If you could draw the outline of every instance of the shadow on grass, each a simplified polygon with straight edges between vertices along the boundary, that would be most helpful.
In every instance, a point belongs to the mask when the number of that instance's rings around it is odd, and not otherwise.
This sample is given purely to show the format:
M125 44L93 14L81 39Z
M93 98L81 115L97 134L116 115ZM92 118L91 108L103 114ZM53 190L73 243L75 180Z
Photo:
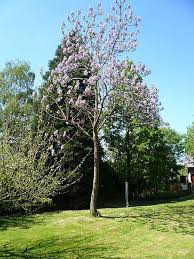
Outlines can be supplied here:
M129 215L115 216L104 215L100 215L101 218L110 219L129 219L130 216Z
M140 220L144 222L146 225L147 223L150 228L160 231L167 232L174 232L178 233L194 235L194 205L189 205L185 206L168 206L165 208L158 209L154 211L148 211L148 210L140 212Z
M80 236L75 236L71 238L64 238L64 236L55 236L55 237L47 239L32 243L32 242L27 246L20 247L12 245L7 243L0 247L0 258L8 258L12 259L17 258L27 258L25 259L32 258L32 259L39 258L43 258L45 259L50 258L54 259L63 258L81 258L85 259L94 258L105 258L103 254L106 254L106 258L110 258L115 252L116 248L115 244L110 247L104 244L99 244L91 245L91 239L85 237L81 238Z
M42 224L44 222L44 218L36 217L32 215L28 216L5 216L1 218L0 219L0 231L3 230L7 230L9 228L15 228L13 227L19 228L26 229L30 228L33 224Z
M109 219L113 219L121 221L129 221L129 223L140 224L147 225L151 229L152 229L164 232L172 232L184 234L194 235L194 205L185 205L177 203L176 205L172 204L160 207L141 207L129 208L120 215L101 215L102 218Z

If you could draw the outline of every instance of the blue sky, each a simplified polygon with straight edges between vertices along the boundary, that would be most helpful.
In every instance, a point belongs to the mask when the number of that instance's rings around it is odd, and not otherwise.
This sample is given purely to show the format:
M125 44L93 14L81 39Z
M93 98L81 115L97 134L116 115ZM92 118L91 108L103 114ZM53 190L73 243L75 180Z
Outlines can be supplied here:
M129 57L136 62L143 62L152 70L152 74L147 78L147 83L154 83L159 89L160 98L164 109L162 113L164 120L170 123L170 126L183 134L194 119L194 0L129 0L137 15L141 17L139 44L136 52ZM71 10L85 9L90 5L94 7L98 0L13 0L0 0L0 69L5 62L13 59L17 59L29 61L33 70L37 76L36 85L40 84L40 67L47 68L48 60L53 58L57 45L60 43L61 37L60 27L62 21ZM103 5L107 10L111 4L112 0L102 0Z

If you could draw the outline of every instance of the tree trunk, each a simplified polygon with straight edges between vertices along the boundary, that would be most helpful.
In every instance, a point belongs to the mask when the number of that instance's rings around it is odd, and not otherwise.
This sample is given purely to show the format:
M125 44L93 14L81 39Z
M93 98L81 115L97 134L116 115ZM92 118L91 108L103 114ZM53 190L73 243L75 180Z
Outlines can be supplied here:
M100 162L99 153L99 145L98 134L96 130L94 128L93 135L94 153L94 167L93 184L91 196L90 207L90 212L92 216L98 216L97 207L97 201L99 185L99 160Z

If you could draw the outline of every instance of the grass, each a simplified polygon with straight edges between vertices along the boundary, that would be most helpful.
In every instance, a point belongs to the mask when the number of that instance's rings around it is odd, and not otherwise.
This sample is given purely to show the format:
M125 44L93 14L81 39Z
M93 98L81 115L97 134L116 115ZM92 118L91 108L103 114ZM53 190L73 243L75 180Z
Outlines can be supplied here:
M91 258L161 258L194 258L194 200L190 200L163 204L123 208L100 209L102 217L98 218L92 218L87 211L67 211L55 213L47 213L30 216L20 217L5 217L0 219L0 258L61 258L82 258L86 259Z

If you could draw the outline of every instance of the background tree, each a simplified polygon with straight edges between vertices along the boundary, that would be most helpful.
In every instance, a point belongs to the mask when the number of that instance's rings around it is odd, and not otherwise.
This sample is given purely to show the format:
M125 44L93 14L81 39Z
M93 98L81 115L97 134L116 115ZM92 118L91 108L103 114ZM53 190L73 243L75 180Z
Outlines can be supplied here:
M187 154L193 157L194 157L194 121L190 127L188 127L187 132L185 138L185 150Z
M0 73L0 127L2 128L6 121L6 126L9 130L12 137L16 137L19 132L24 130L26 124L33 124L35 121L35 115L36 105L35 98L33 102L34 83L35 75L31 70L30 66L26 61L13 61L6 63L4 69Z
M128 94L130 99L130 108L128 103L122 101L117 104L116 111L116 116L107 120L104 129L104 139L106 144L108 148L107 150L108 154L110 160L117 161L117 172L120 173L120 178L124 181L129 182L131 193L135 193L134 188L140 190L142 185L141 179L142 179L141 173L133 169L134 165L134 158L136 155L139 156L138 150L134 148L138 141L140 136L137 137L137 133L149 126L151 128L155 128L161 123L161 119L159 113L160 109L161 109L159 100L158 98L157 89L153 88L149 88L143 81L143 77L151 73L142 65L133 71L129 70L125 71L129 78L135 78L136 84L142 84L143 91L139 92L137 88L133 88ZM131 62L129 62L130 67L135 65ZM136 103L140 103L137 110ZM141 164L141 160L137 162ZM138 168L140 166L137 164ZM146 169L144 168L142 171Z
M169 128L160 128L157 126L143 125L137 121L133 121L133 129L130 133L130 144L126 146L126 135L124 135L119 131L112 132L107 129L106 136L106 140L108 152L110 154L109 158L122 184L126 179L129 183L130 197L138 197L146 192L152 193L169 189L170 185L176 181L179 175L180 163L184 150L183 137L173 130ZM130 162L128 161L130 155Z
M57 197L55 197L55 201L58 205L57 206L68 208L80 208L87 207L89 195L91 191L92 175L92 169L93 163L91 158L92 148L93 148L91 140L89 139L79 131L70 125L59 120L52 116L48 112L44 112L44 123L43 123L45 132L47 132L50 137L50 141L54 156L57 160L64 164L62 168L66 173L66 169L70 167L70 165L74 166L79 164L86 155L89 154L85 160L84 166L79 167L81 177L79 182L78 182L67 192ZM51 76L51 71L56 68L59 63L65 58L67 58L71 55L71 51L63 53L61 44L59 45L56 51L55 56L52 60L49 61L49 70L43 75L44 83L40 90L42 95L47 92L49 86L47 83L48 78ZM66 113L65 92L64 91L62 97L61 95L60 106L64 113ZM47 104L52 110L52 114L54 114L57 108L53 104L52 98ZM63 38L63 45L67 47L67 39L74 44L73 39L73 34L69 39ZM83 71L78 69L76 72L77 77L86 77L83 73ZM83 82L80 82L80 93L85 90L86 86ZM53 97L57 95L56 89L52 89L50 93ZM86 128L89 123L86 118ZM49 161L53 161L52 154ZM68 140L68 145L64 145ZM47 165L50 166L50 163Z

